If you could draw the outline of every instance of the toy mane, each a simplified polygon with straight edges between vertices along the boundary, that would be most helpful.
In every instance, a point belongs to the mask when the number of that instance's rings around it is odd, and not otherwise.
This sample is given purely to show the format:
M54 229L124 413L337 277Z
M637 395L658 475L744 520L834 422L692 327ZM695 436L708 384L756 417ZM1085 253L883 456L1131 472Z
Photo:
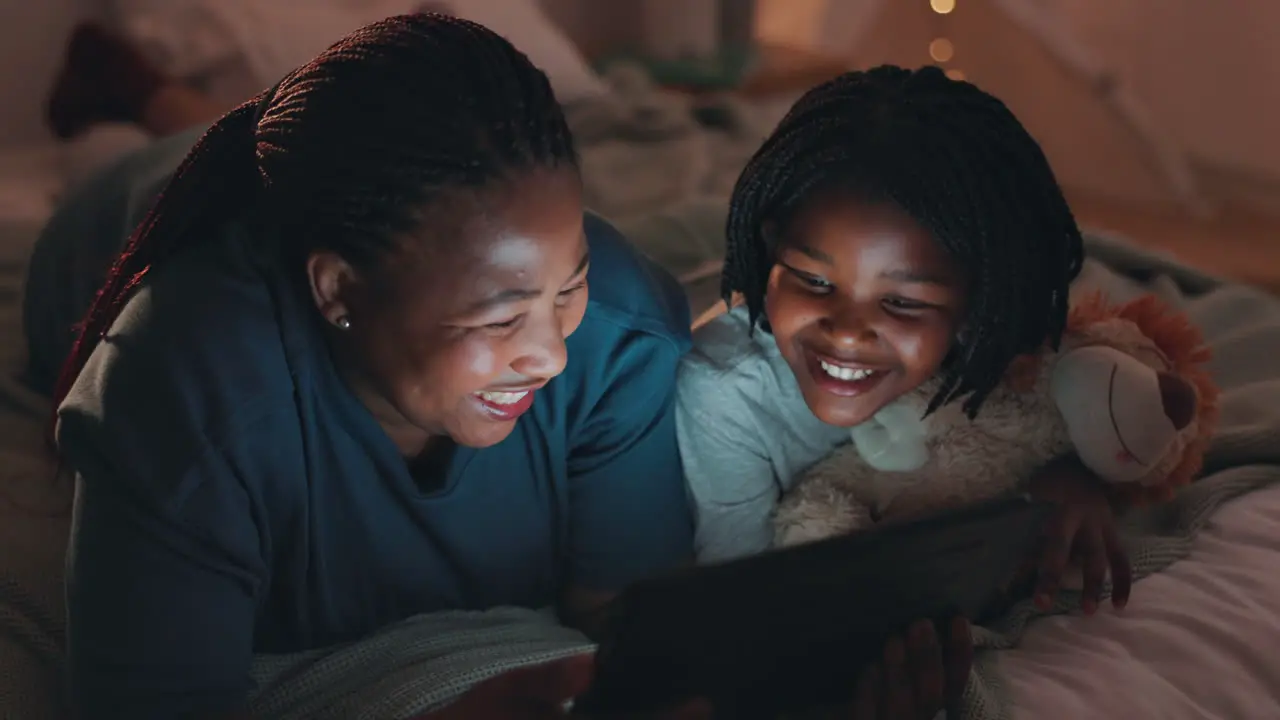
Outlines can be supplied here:
M1125 487L1116 489L1118 499L1136 504L1169 500L1177 488L1190 483L1201 470L1205 453L1218 425L1220 390L1205 366L1212 356L1200 330L1193 325L1184 313L1176 311L1153 295L1145 295L1122 305L1110 304L1101 293L1096 293L1073 304L1067 320L1066 333L1084 332L1089 326L1106 319L1117 318L1131 322L1150 340L1169 362L1173 373L1190 383L1197 393L1197 434L1188 441L1181 460L1163 485L1151 487Z

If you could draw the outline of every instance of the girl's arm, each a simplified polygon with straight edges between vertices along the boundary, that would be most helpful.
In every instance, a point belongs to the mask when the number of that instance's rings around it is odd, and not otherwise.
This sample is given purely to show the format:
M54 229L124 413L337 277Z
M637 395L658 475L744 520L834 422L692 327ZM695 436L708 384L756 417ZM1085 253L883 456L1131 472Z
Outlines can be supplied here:
M741 392L716 369L689 357L681 366L676 403L676 428L683 468L696 522L695 549L699 563L715 562L758 553L771 547L773 540L772 517L780 495L780 485L755 421L756 411Z

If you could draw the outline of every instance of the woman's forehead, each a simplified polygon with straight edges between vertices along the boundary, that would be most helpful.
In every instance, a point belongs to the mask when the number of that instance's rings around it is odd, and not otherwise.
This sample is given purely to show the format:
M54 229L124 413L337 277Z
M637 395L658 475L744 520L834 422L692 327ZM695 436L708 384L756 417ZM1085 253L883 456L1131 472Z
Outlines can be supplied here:
M573 202L543 203L540 212L531 212L527 205L518 212L485 213L472 221L440 224L402 243L402 250L389 258L389 268L402 297L414 297L443 311L454 312L471 304L500 295L528 294L559 286L571 278L586 256L587 246L583 229L581 205Z

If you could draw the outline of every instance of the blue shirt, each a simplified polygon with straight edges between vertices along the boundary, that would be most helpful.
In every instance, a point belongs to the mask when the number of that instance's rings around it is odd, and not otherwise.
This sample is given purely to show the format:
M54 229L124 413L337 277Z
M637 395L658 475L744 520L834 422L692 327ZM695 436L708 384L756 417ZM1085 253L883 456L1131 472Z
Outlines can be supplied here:
M458 448L435 492L420 491L395 445L340 379L321 338L318 313L294 280L261 254L247 230L231 228L223 241L192 248L157 269L126 307L60 409L59 445L80 478L68 565L69 658L74 701L87 716L146 718L233 710L248 693L252 653L297 651L352 640L409 615L446 609L553 605L568 585L608 591L692 558L692 525L677 448L673 410L675 370L689 343L689 309L679 286L598 218L587 217L590 297L584 321L569 339L566 371L546 386L506 440L488 450Z

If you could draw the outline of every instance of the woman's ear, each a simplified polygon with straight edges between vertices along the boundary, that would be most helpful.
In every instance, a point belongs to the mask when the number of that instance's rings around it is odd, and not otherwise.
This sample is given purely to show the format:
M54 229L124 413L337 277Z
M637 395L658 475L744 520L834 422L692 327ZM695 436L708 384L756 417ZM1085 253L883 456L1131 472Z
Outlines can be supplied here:
M339 328L349 327L351 322L350 295L358 279L355 269L342 257L332 251L319 251L309 254L306 263L306 271L310 290L317 309L327 322Z

